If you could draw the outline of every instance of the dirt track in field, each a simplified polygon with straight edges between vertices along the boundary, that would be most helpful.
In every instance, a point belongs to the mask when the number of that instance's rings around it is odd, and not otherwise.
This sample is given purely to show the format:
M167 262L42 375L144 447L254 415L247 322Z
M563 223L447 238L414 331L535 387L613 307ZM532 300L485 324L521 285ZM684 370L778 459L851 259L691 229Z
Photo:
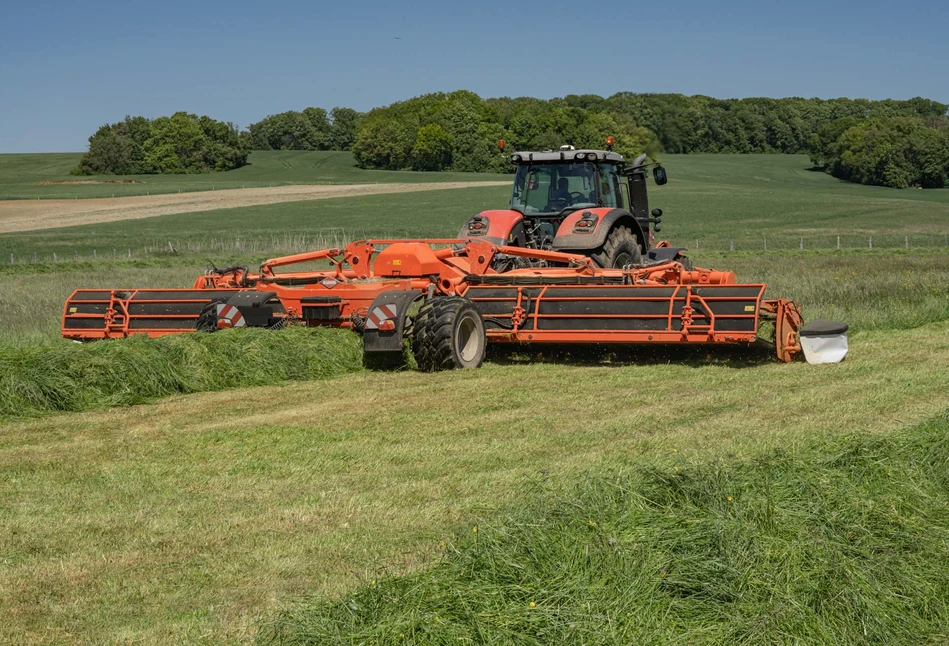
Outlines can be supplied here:
M229 208L299 201L369 195L506 185L510 182L494 182L475 181L469 182L367 184L353 185L301 185L238 189L112 198L49 200L14 200L0 201L0 233L46 229L151 217L179 213L198 212Z

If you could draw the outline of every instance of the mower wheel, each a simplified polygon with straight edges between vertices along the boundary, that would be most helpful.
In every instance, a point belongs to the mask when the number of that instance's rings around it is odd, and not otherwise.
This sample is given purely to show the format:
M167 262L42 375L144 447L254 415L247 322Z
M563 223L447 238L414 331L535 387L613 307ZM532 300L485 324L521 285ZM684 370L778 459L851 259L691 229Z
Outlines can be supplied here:
M604 268L622 268L627 265L639 265L642 261L642 257L639 240L629 227L623 226L618 226L611 231L603 245L591 255L592 259Z
M214 332L218 330L217 323L218 318L217 309L218 305L226 302L226 299L215 299L203 307L195 324L195 330L202 332Z
M485 356L486 340L484 325L479 311L471 301L461 297L441 297L429 298L420 308L413 325L414 332L413 351L419 370L429 372L465 368L475 368L480 366Z

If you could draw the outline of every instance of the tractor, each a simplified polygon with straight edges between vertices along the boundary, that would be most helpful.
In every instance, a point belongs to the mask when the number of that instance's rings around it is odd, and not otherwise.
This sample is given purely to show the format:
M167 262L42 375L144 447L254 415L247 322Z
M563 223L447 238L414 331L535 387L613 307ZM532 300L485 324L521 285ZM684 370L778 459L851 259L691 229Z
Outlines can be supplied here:
M460 239L479 239L499 245L586 255L602 268L621 268L649 262L674 260L691 268L691 261L682 254L684 248L665 246L654 248L652 230L660 232L662 211L657 208L649 212L647 192L647 167L651 166L656 185L666 184L669 178L661 165L648 163L645 153L628 164L622 155L612 151L613 138L609 137L606 150L576 149L572 146L541 152L515 152L507 159L516 166L510 209L484 211L470 218L462 227L458 235ZM521 265L502 255L497 260L496 270L516 268ZM497 143L503 152L503 140Z
M420 240L361 240L342 247L265 260L257 273L240 266L209 270L188 289L79 289L68 298L63 308L62 337L79 341L122 338L135 335L157 336L240 327L328 326L351 330L363 336L365 364L376 369L401 366L407 340L420 370L471 368L481 365L488 344L547 346L568 344L752 346L764 336L779 361L788 362L803 352L809 362L838 362L846 355L846 325L826 320L804 324L798 306L788 299L764 299L765 284L739 284L733 272L698 268L665 240L652 245L652 231L660 231L661 210L648 211L646 155L639 156L628 166L607 139L607 150L578 150L568 146L556 151L513 153L509 160L517 166L510 209L481 212L467 221L456 238ZM668 182L664 168L653 163L652 175L658 185ZM312 263L327 261L329 269L311 269Z

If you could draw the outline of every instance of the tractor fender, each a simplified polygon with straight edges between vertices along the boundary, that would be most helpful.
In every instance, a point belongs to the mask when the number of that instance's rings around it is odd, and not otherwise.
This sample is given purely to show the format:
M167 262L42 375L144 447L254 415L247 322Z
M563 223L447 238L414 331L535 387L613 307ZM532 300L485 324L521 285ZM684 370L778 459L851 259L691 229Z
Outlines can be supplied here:
M558 229L557 234L553 242L553 249L557 251L587 251L597 249L605 243L610 232L615 226L627 226L639 240L642 248L646 248L647 235L632 213L624 209L614 208L591 208L589 209L578 209L565 218ZM583 217L586 212L597 216L596 225L590 233L575 233L576 225Z
M364 353L383 353L387 352L402 353L402 343L408 314L413 302L425 295L420 290L392 290L384 292L375 298L369 308L365 321L363 335ZM395 324L390 331L385 329L387 321L391 321Z
M527 238L521 213L513 210L489 210L480 213L468 219L461 229L458 237L462 239L483 240L499 246L505 245L522 247L526 246ZM487 229L471 229L470 225L479 222L483 223ZM483 230L485 233L476 233Z

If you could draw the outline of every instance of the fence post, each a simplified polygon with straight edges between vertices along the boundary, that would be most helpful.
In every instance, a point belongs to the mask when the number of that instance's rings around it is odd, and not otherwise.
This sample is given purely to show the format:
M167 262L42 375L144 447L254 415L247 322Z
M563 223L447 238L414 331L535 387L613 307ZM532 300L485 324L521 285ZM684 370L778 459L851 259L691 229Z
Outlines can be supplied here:
M131 250L129 247L128 252L128 258L130 258L132 257Z
M907 249L909 248L909 244L908 235L906 235L905 238L905 248Z
M873 247L872 240L872 236L869 236L869 249L872 249Z
M734 240L730 240L730 251L732 251L732 253L735 249L734 244Z
M763 240L763 247L766 252L767 250L767 244L766 237L764 237Z
M840 237L838 234L837 239L837 250L840 250L841 246L840 245Z
M801 237L800 240L800 250L803 250L804 248L803 237Z
M94 260L97 260L97 250L94 249L93 252L93 256Z
M15 260L14 255L12 252L10 255L10 265L15 264Z
M74 261L78 262L79 259L78 255L78 251L74 250Z
M116 249L114 247L113 252L113 259L116 259L117 257Z
M56 262L57 262L57 255L54 251L53 253L53 261Z

